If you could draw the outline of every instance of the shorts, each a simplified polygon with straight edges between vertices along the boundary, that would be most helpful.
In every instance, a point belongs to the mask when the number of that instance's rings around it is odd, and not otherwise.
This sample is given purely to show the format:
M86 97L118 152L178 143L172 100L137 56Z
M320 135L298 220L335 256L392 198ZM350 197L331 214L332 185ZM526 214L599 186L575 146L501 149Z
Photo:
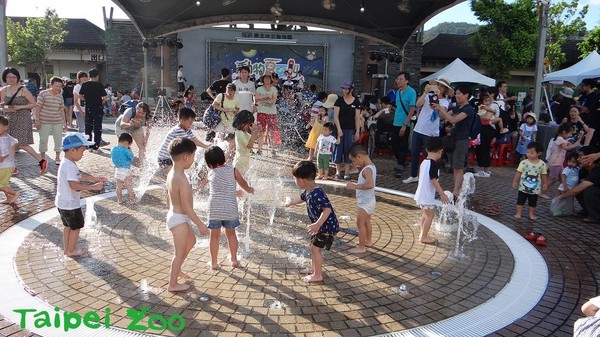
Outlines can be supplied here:
M464 169L465 165L465 161L468 155L468 151L469 141L466 139L462 140L455 140L455 145L454 149L452 153L452 169Z
M168 229L170 230L175 227L181 224L186 224L190 225L191 221L187 215L179 213L175 213L170 210L169 211L166 218L166 224Z
M419 204L420 209L433 209L431 210L435 209L436 206L435 205L423 204Z
M335 235L330 233L318 233L315 235L311 236L311 243L315 246L319 248L324 248L329 251L333 243Z
M276 114L270 114L260 113L261 112L257 113L257 123L261 128L263 132L267 130L267 128L270 130L277 130L278 125L277 127L278 122Z
M333 162L336 164L340 164L344 163L348 164L352 163L349 157L349 151L350 147L354 144L354 133L355 133L354 129L344 129L342 131L343 135L340 140L340 144L335 145L335 148L333 156Z
M122 181L126 180L130 175L131 177L131 169L119 167L116 167L115 170L115 179Z
M521 206L525 205L525 202L527 199L529 207L535 208L537 206L538 196L537 194L530 194L520 191L518 193L517 205Z
M331 158L331 154L317 154L317 165L318 169L322 169L327 170L329 167L330 162Z
M239 219L235 219L233 220L208 220L208 226L206 226L210 229L218 229L222 227L226 228L227 229L232 229L237 227L241 225Z
M73 106L74 102L73 104L73 98L64 98L64 104L66 107L71 106Z
M549 170L548 174L549 174L548 178L551 180L556 180L560 181L563 168L562 165L550 165L548 166Z
M376 205L376 201L375 200L371 200L369 201L361 202L357 203L357 207L363 209L368 215L372 215L375 209Z
M10 185L10 179L13 173L14 167L10 167L8 168L4 168L0 169L0 188L9 187Z
M164 168L168 167L173 166L173 163L171 159L169 158L165 158L163 159L159 158L158 160L158 164L159 168Z
M73 230L77 230L84 227L85 221L83 213L81 208L77 208L79 209L67 210L58 209L60 216L64 226L69 228Z

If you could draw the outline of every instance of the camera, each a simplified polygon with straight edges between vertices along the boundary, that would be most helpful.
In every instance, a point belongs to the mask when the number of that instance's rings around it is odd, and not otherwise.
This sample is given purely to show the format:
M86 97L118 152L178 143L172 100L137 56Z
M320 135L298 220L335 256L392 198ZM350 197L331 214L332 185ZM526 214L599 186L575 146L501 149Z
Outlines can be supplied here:
M434 92L429 92L429 100L430 104L439 104L439 99L438 95Z

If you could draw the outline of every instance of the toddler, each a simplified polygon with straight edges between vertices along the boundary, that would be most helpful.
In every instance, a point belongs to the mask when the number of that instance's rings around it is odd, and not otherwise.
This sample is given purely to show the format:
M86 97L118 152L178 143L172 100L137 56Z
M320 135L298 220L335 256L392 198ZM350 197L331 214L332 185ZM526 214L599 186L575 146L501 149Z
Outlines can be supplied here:
M577 152L567 155L567 166L562 170L561 177L561 183L558 188L558 195L566 192L579 184L579 171L580 171Z
M372 232L371 217L375 209L376 204L375 191L376 179L377 171L375 166L369 157L367 152L367 148L360 144L355 144L349 150L349 157L355 166L362 168L358 176L358 183L347 182L347 188L356 190L357 210L357 225L359 233L359 242L358 246L349 250L349 253L364 253L368 247L372 247Z
M527 158L527 151L529 143L536 140L537 131L538 131L535 114L529 112L524 115L525 121L520 127L518 131L520 137L515 151L521 154L521 159L523 160Z
M5 204L14 204L18 198L19 193L10 187L10 179L16 166L15 163L15 155L19 141L8 133L9 120L5 117L0 115L0 190L5 194L6 198Z
M225 157L225 163L229 165L232 165L235 155L235 148L236 150L235 141L235 134L233 133L229 133L225 135L224 139L216 144L223 150Z
M221 227L225 228L226 236L230 251L232 267L236 268L238 264L237 258L238 242L235 230L240 224L236 194L236 181L247 193L253 193L254 189L249 186L238 170L226 163L225 154L221 148L217 146L213 146L205 152L205 161L210 170L208 174L209 189L208 206L208 227L210 230L210 238L209 243L212 269L215 270L219 267L217 262Z
M414 200L421 209L422 215L419 225L420 229L419 241L424 244L437 244L437 239L429 235L429 231L434 217L435 201L435 197L436 191L440 196L442 203L446 204L450 201L442 189L439 183L439 171L440 163L444 147L444 141L439 137L431 137L424 146L427 153L427 157L420 165L418 186L414 196Z
M536 220L535 211L537 204L538 196L542 191L546 192L548 187L547 180L547 165L539 158L544 150L542 145L536 142L531 142L527 145L526 158L520 162L512 182L512 188L519 190L518 195L515 218L520 220L525 201L528 201L529 207L529 220Z
M254 122L254 116L249 110L243 110L234 116L232 125L236 129L235 134L235 154L233 162L233 166L243 175L245 175L250 166L250 157L254 143L256 140L260 132L260 126Z
M557 181L561 181L561 173L563 169L563 164L568 150L573 150L579 147L582 137L578 137L576 142L571 144L568 140L572 133L572 125L569 123L562 123L558 128L555 137L549 142L546 154L546 159L548 164L549 176L549 188ZM549 197L544 194L540 194L541 197L548 199Z
M329 167L331 156L333 152L333 146L340 143L340 137L336 138L332 135L334 127L333 123L328 122L323 125L321 134L317 139L316 143L317 153L317 164L319 171L319 176L317 176L317 179L328 179Z
M309 161L314 161L315 151L317 147L317 143L318 139L321 134L323 129L323 125L329 121L325 107L321 106L318 107L318 114L307 124L306 128L312 127L307 140L305 147L309 149L309 155L307 159Z
M134 157L130 147L133 141L133 137L128 133L120 133L118 140L118 146L117 146L111 150L111 157L112 161L115 166L116 194L118 204L122 204L122 190L124 185L127 189L128 196L130 204L135 204L136 199L133 188L131 169L131 163Z
M335 236L339 230L339 223L332 206L327 196L321 187L318 187L315 182L317 168L312 162L306 161L301 161L296 164L292 170L292 174L298 187L304 190L299 199L289 201L285 206L287 207L299 204L305 202L309 218L312 223L307 228L308 232L311 236L311 241L310 248L311 252L312 268L307 268L300 271L303 274L309 274L302 279L307 283L323 282L323 277L322 273L323 259L321 249L330 250Z
M81 176L78 168L76 162L80 160L88 146L94 146L95 143L86 140L83 134L77 133L69 133L62 139L62 148L64 155L60 163L57 176L57 191L55 199L55 205L57 208L64 226L63 236L64 244L64 255L71 257L81 256L88 251L81 248L77 248L77 242L81 228L84 228L84 217L81 209L80 200L81 191L99 191L103 189L103 184L107 179L103 177ZM93 184L84 184L80 182L92 182Z
M208 235L208 229L196 214L193 208L193 195L191 186L185 173L185 170L190 168L194 162L196 147L195 141L185 138L175 138L168 144L168 153L170 154L172 162L172 168L168 173L166 182L167 192L167 204L169 208L166 219L167 228L171 231L173 237L175 252L171 263L169 279L167 290L173 292L186 291L190 289L190 284L178 284L178 277L189 278L181 269L183 263L188 254L194 246L196 242L195 234L189 225L191 221L198 226L201 235Z

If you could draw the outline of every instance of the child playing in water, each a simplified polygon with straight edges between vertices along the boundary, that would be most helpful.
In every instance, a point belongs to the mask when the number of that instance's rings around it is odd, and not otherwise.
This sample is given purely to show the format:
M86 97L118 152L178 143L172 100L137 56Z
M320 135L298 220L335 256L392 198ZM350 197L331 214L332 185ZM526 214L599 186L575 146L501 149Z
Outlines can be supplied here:
M424 146L428 156L420 165L418 186L414 198L417 204L421 208L422 216L419 224L420 230L419 241L424 244L433 244L437 243L437 239L429 235L429 231L431 226L434 215L435 201L435 196L436 192L440 195L441 201L445 204L450 201L442 189L439 183L439 169L444 147L444 142L442 138L438 137L431 137Z
M302 279L307 283L322 282L323 278L322 272L323 260L321 249L330 250L335 236L339 230L339 224L331 203L322 188L318 187L315 182L317 168L314 163L307 161L301 161L296 164L292 170L292 174L298 187L304 190L299 199L289 201L285 206L288 207L305 202L309 218L312 223L307 228L311 238L310 251L311 249L312 268L307 268L300 271L301 274L309 274Z
M318 107L318 114L307 124L306 128L312 127L307 140L305 147L309 149L309 155L307 159L309 161L313 161L315 156L315 150L318 149L317 145L317 141L322 132L324 124L328 122L329 120L326 109L322 105Z
M175 248L175 252L171 263L169 281L167 290L171 292L186 291L190 289L190 284L178 284L178 277L189 278L181 269L183 263L188 254L194 246L196 242L195 234L189 225L191 221L198 226L201 235L208 235L208 229L196 214L193 208L193 196L191 186L186 176L184 171L192 166L196 149L196 145L194 141L186 138L175 138L169 143L168 150L173 165L167 176L166 184L167 190L167 202L169 209L166 219L167 228L171 231L173 238Z
M232 165L235 155L236 150L235 152L236 147L235 142L235 134L233 133L227 133L223 141L219 142L218 145L223 151L225 155L225 160L226 164L231 165Z
M122 192L123 186L126 186L130 204L135 204L135 195L133 189L131 169L131 163L134 157L130 147L133 141L133 137L128 133L120 133L118 140L118 146L117 146L111 150L111 157L112 161L115 166L116 192L117 201L119 205L122 204Z
M340 137L336 138L332 135L334 127L333 123L328 122L323 125L321 134L317 139L316 150L317 148L317 164L319 171L319 176L317 176L317 179L328 179L329 167L331 156L333 152L333 146L340 143Z
M205 160L207 165L210 169L208 175L209 189L210 191L208 199L208 227L210 230L210 244L211 266L213 270L217 270L219 266L217 261L218 255L221 227L225 228L226 236L230 251L232 267L236 268L238 264L237 258L238 242L235 230L240 224L236 194L236 181L247 193L253 193L254 189L249 186L238 170L226 163L225 154L221 148L217 146L213 146L205 152Z
M69 133L62 139L62 148L64 155L60 163L57 176L57 193L55 199L55 205L57 208L64 226L63 234L64 246L64 255L71 257L76 257L84 254L88 251L81 248L77 248L77 241L80 233L80 229L84 227L84 217L81 209L80 200L81 191L99 191L103 189L103 184L107 179L103 177L85 176L80 175L76 162L80 160L88 146L92 146L96 144L86 140L83 134L77 133ZM80 183L82 182L94 182L90 185Z
M526 159L520 162L512 182L512 187L519 190L518 195L515 218L520 220L525 201L528 200L529 208L529 220L536 220L535 211L537 204L538 196L541 191L546 192L548 188L547 181L547 165L539 158L544 150L542 145L536 142L532 142L527 145Z
M179 121L178 125L169 130L160 148L158 155L158 161L159 167L165 169L165 172L169 170L173 164L172 160L169 155L168 148L169 144L176 138L186 138L192 141L195 145L206 149L208 146L198 140L192 131L191 127L195 119L196 115L192 109L183 107L178 112Z
M357 183L350 182L346 185L348 189L356 190L357 210L357 222L359 241L358 246L353 248L348 251L350 253L362 253L366 252L367 248L372 246L372 232L371 217L375 209L376 204L375 191L376 179L377 171L375 166L368 155L367 148L360 144L355 144L349 150L349 157L355 166L362 168L359 174Z
M235 134L235 156L233 162L234 167L244 176L250 166L250 157L254 143L259 135L260 127L255 123L253 114L247 110L243 110L234 116L233 121L233 127L236 129Z
M3 116L0 116L0 190L5 194L6 198L5 204L14 204L18 198L19 193L10 187L10 179L16 166L15 163L15 155L18 144L18 140L8 134L8 127L9 123L8 119Z

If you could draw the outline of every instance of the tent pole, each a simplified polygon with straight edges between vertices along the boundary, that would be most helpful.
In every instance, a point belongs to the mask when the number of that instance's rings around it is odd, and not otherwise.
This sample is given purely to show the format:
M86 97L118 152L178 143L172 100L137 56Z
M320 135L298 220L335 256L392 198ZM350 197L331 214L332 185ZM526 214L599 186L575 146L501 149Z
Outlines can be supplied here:
M542 87L544 64L547 29L547 20L548 16L549 0L538 0L537 3L540 17L539 24L539 36L537 50L537 54L535 66L535 81L534 92L533 107L532 111L538 119L541 111L542 97Z

